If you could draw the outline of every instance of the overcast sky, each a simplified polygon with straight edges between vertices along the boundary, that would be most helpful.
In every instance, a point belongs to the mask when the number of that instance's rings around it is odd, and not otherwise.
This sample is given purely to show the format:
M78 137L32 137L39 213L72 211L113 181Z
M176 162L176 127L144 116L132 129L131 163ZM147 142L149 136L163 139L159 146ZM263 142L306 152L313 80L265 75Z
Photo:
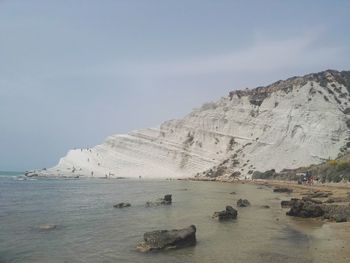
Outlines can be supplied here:
M289 77L327 69L350 70L350 1L311 1L303 0L277 1L172 0L68 1L0 0L0 170L23 170L53 166L70 148L89 147L101 143L106 136L116 133L125 133L134 129L156 126L165 120L182 117L193 108L226 95L230 90L263 85Z

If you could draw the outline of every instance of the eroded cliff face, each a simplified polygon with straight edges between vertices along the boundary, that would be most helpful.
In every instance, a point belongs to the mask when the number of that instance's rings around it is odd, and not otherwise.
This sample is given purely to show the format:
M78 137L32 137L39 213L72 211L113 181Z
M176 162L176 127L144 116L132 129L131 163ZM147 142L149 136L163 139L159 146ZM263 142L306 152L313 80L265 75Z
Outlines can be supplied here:
M112 135L102 144L90 149L71 150L55 167L38 173L42 175L87 176L131 177L157 178L201 176L233 178L250 177L254 170L264 171L270 169L281 170L285 168L294 168L321 162L329 158L335 158L346 150L346 146L350 139L350 72L339 72L331 70L277 82L271 85L250 90L233 91L227 96L214 103L207 103L182 119L167 121L158 128L140 130L124 135Z

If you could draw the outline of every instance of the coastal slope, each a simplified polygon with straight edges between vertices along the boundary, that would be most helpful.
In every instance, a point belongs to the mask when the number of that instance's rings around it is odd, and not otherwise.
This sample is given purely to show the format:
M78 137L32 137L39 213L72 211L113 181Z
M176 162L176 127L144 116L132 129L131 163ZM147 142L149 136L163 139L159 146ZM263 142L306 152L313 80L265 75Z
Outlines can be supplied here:
M278 171L287 168L295 168L320 163L327 159L337 158L350 147L350 71L341 71L328 70L318 73L309 74L301 77L294 77L263 87L233 91L216 102L206 103L201 107L193 111L182 119L166 121L158 127L134 131L124 135L114 135L107 138L103 143L92 148L70 150L66 156L62 158L56 166L45 170L33 171L28 175L60 176L129 177L157 178L184 177L196 176L201 177L250 178L254 171L263 171L271 169Z

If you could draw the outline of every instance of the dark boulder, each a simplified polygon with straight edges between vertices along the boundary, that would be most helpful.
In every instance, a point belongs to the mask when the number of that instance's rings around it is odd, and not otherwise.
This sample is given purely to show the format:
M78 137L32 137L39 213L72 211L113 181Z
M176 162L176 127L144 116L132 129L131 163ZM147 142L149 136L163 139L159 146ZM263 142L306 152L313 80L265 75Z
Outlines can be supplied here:
M313 218L322 216L326 213L325 212L321 206L310 201L296 200L292 205L290 209L286 214L290 216L300 217L305 218Z
M246 199L239 199L237 202L237 207L246 207L250 206L250 202Z
M43 224L41 225L37 228L41 231L49 231L58 229L58 225L54 224Z
M196 245L196 226L192 225L186 228L170 230L160 230L148 232L144 233L144 241L137 246L137 250L141 252L147 252L152 251L172 249L176 249Z
M293 189L282 187L281 188L277 188L273 189L273 192L280 193L292 193L293 191Z
M172 203L172 195L170 194L166 194L168 195L165 195L163 199L162 198L161 203L167 205Z
M132 205L130 203L126 203L123 202L113 205L114 208L122 208L129 207Z
M219 220L223 220L236 219L238 213L236 209L235 209L231 206L226 206L226 209L222 211L218 212L215 212L212 218L218 218Z

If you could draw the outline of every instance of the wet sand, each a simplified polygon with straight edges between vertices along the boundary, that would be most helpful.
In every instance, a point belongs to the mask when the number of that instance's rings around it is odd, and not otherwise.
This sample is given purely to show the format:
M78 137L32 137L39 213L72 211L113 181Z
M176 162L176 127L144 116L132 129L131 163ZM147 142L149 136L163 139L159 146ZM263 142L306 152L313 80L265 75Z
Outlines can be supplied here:
M242 183L250 183L254 184L267 186L272 187L285 187L293 189L292 197L299 198L308 193L313 191L313 192L317 191L324 192L331 192L333 197L338 197L342 198L347 197L348 193L350 193L350 184L344 183L328 183L326 184L316 183L312 185L300 185L293 181L287 181L267 180L260 180L239 181Z
M350 243L350 222L337 223L333 222L329 222L319 219L296 219L297 224L296 225L300 231L311 235L316 238L311 242L309 248L314 262L328 261L331 262L349 262L350 256L350 251L349 247ZM253 181L244 181L240 183L256 184L255 185L267 187L272 189L278 187L284 187L292 189L294 191L289 194L284 194L285 200L289 200L291 198L301 198L307 194L313 192L331 192L330 198L346 198L350 192L350 184L340 183L321 184L317 183L313 185L300 185L295 182L285 181L263 180L255 180ZM350 205L350 202L340 202L336 204L346 205ZM314 227L319 224L323 224L321 228L316 228ZM328 198L315 198L324 201Z

